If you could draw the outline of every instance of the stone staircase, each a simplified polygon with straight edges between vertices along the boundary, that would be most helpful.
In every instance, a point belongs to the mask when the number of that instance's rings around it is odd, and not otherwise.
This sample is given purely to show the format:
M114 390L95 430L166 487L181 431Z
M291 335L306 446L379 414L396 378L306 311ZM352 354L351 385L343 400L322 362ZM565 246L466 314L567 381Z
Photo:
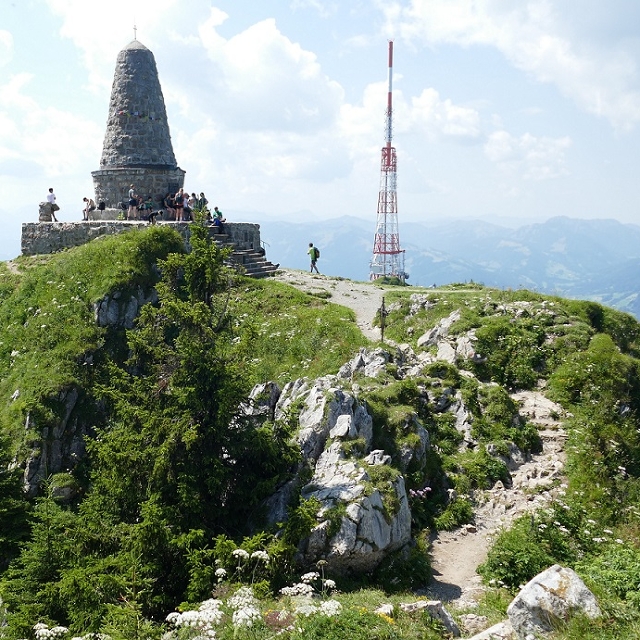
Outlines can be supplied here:
M233 251L229 257L228 261L228 265L234 268L243 275L255 278L261 278L275 275L279 267L279 264L274 264L266 259L264 250L248 249L239 248L236 243L231 240L228 235L219 232L217 228L211 226L211 233L214 240L220 248L231 247Z

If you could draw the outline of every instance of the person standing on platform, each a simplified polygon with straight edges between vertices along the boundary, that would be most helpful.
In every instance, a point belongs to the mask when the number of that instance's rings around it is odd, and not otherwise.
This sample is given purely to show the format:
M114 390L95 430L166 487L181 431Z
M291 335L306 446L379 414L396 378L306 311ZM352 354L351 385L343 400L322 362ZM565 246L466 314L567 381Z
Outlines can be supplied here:
M49 188L49 192L47 195L47 201L51 206L51 214L53 221L57 222L57 219L55 215L55 211L57 211L61 208L56 204L56 197L53 188Z
M128 208L127 219L130 220L135 219L137 210L138 200L135 191L133 183L129 188L128 197Z

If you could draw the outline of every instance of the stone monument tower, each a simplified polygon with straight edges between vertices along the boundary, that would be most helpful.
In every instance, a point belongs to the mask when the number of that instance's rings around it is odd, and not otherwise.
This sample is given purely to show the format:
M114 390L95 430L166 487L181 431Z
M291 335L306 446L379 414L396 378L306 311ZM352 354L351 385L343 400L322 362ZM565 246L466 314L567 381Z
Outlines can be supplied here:
M145 198L150 195L156 207L168 191L174 193L183 186L185 171L178 168L172 146L166 110L155 61L152 52L135 39L118 54L110 101L108 118L99 170L92 172L96 202L104 201L107 209L103 217L115 217L112 210L119 211L119 202L127 202L130 185L134 185L135 192Z

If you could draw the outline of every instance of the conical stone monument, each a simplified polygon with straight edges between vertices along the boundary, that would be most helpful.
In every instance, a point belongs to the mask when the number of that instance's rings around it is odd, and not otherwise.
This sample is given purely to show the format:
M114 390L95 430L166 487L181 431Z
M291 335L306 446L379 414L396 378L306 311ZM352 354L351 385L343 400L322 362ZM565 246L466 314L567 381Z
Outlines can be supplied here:
M172 146L166 110L153 52L135 39L118 54L110 101L108 118L99 170L92 172L96 202L104 202L107 210L103 212L95 211L104 218L115 217L120 211L119 202L127 203L130 186L134 185L135 192L145 198L151 196L155 207L160 207L161 200L167 192L175 193L184 185L185 170L178 168Z

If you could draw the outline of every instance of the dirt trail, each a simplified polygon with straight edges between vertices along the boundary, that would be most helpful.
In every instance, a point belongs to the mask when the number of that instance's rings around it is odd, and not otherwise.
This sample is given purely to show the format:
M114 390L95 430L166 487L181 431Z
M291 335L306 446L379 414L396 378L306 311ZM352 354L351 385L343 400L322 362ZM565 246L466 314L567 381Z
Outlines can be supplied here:
M563 472L565 460L564 448L566 434L561 427L562 408L546 399L541 391L522 391L511 396L519 403L521 416L537 425L543 444L542 452L511 466L511 487L505 487L500 481L490 490L477 493L474 523L454 532L441 532L432 538L432 565L434 572L434 580L425 591L426 595L458 607L472 606L483 590L480 577L475 570L486 559L488 550L495 535L521 515L529 513L550 503L562 492ZM384 289L372 283L359 283L332 277L291 270L281 270L275 278L309 293L329 292L331 301L355 310L358 325L366 336L374 341L380 341L380 331L372 326L372 322L382 302Z

